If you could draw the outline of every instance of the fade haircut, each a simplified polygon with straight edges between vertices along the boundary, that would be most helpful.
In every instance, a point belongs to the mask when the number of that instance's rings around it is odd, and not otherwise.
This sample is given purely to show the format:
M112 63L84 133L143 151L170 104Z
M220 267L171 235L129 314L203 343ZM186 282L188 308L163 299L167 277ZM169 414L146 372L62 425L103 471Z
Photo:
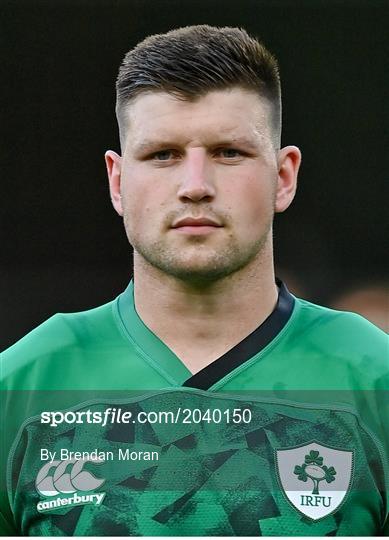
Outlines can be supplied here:
M206 25L198 25L179 28L166 33L149 36L127 53L120 67L116 85L117 96L116 111L122 149L124 149L126 126L125 112L130 102L141 93L163 91L183 100L194 101L211 91L228 89L238 87L255 92L270 104L270 124L274 148L280 148L281 128L281 95L280 80L277 60L258 40L250 36L243 29L228 27L219 28Z

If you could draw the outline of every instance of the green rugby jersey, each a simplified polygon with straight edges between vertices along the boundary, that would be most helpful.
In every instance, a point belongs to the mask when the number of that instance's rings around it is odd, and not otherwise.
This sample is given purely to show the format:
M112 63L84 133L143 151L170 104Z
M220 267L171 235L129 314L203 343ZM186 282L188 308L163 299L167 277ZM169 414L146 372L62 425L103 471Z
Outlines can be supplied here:
M1 444L0 528L3 534L33 535L166 536L182 535L325 536L389 535L388 501L389 439L389 359L387 335L357 315L330 310L296 298L281 283L277 307L256 330L220 358L193 376L174 353L142 322L135 309L132 284L111 303L82 313L55 315L2 354L1 362L3 426Z

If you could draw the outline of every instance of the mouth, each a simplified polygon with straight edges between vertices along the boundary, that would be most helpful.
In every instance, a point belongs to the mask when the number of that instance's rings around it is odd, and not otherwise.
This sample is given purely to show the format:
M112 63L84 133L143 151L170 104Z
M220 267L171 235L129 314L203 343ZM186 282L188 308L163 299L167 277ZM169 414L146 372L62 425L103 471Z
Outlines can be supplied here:
M177 221L172 227L173 230L180 233L195 235L199 235L208 234L222 227L220 224L208 218L187 218Z

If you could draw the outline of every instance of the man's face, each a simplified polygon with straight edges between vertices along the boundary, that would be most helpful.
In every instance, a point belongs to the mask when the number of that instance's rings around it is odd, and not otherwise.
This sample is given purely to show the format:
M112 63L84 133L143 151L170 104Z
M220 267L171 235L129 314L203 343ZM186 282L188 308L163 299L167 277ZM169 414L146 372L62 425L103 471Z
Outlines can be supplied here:
M128 238L135 251L135 255L164 273L189 282L211 282L232 274L260 256L264 246L269 245L276 199L278 170L278 154L272 145L272 136L269 126L269 106L254 93L237 88L229 90L213 91L193 102L180 100L166 93L148 93L139 95L128 107L126 140L122 158L116 157L119 183L115 207L123 217ZM111 196L115 200L115 188L111 173Z

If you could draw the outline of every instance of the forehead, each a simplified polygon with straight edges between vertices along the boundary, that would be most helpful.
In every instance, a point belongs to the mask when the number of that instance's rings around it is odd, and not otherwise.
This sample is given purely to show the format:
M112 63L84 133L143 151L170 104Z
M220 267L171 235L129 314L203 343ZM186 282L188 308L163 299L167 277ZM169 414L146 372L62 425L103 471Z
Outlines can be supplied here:
M226 136L233 138L251 138L257 140L270 137L270 104L255 93L241 88L233 88L228 90L214 91L208 93L192 101L180 99L165 92L154 92L142 93L130 102L125 111L124 119L127 143L132 147L154 140L170 140L177 139L184 144L196 141L207 143L211 143L215 137Z

